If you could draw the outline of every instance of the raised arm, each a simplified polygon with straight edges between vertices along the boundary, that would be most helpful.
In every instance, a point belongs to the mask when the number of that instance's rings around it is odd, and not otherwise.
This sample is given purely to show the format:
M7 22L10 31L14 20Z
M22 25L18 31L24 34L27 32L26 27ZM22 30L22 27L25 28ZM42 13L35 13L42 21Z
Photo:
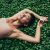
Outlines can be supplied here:
M32 11L28 9L24 9L23 12L27 12L33 15L37 18L43 21L48 21L48 17L41 16Z
M36 29L35 37L30 36L25 34L21 32L20 33L18 37L18 39L21 39L29 42L38 43L40 42L40 36L41 30L40 29L41 27L39 25L39 21Z
M14 20L16 20L22 17L22 16L25 12L29 12L28 13L33 15L37 18L43 21L48 21L48 17L44 17L39 15L32 11L28 9L23 9L25 10L22 10L15 14L11 17L7 18L11 20L12 18L12 22Z
M37 18L40 19L40 16L34 12L28 9L24 9L24 11L29 13L33 15Z
M40 42L40 33L41 33L40 29L42 25L43 24L39 25L39 21L36 29L35 37L30 36L25 34L19 30L15 29L15 31L14 29L15 33L13 33L8 37L12 38L15 38L24 40L29 42L38 43Z
M12 20L19 18L17 17L21 17L22 14L26 12L27 12L33 15L37 18L40 19L40 16L34 12L28 9L25 9L17 13L11 17L10 18L10 19L14 19Z
M40 27L38 25L36 29L35 37L27 35L22 32L20 32L19 36L16 38L24 40L29 42L38 43L40 42L40 35L41 31L40 33Z

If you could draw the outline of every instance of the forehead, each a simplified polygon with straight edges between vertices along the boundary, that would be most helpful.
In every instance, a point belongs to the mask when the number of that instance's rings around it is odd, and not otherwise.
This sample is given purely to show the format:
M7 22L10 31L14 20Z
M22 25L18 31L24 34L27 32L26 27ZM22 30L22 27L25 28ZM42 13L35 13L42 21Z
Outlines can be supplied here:
M30 18L32 16L28 13L25 12L21 14L20 15L18 18L19 19L21 19L25 17L26 18Z
M23 14L26 16L32 16L28 13Z
M31 15L29 13L25 13L24 12L23 17L30 18L31 18Z

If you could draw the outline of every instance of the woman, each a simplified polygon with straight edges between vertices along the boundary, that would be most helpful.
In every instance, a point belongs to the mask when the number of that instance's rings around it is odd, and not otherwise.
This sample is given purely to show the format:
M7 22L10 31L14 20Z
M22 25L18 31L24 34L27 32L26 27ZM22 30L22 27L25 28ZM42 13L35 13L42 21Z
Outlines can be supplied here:
M24 40L29 42L38 43L40 42L40 32L41 34L40 29L42 26L44 21L48 22L46 21L48 21L48 17L39 16L39 15L35 13L28 9L25 9L19 12L13 16L8 18L1 18L0 21L0 38L8 37L9 38L15 38ZM37 18L40 19L37 25L35 36L35 37L30 36L25 34L16 28L18 28L18 27L23 25L26 26L27 26L28 23L31 19L31 15L33 15Z

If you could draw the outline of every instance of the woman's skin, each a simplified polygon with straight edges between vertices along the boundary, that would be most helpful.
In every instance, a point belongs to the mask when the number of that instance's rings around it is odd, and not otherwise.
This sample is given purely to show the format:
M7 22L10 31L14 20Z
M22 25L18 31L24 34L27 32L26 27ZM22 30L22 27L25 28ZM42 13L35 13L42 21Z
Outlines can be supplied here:
M11 30L9 34L11 35L5 37L11 38L15 38L24 40L29 42L38 43L40 42L40 36L41 30L40 30L43 24L43 22L47 22L48 21L48 17L39 16L39 15L28 9L25 9L19 12L13 16L8 18L6 18L6 21L9 26ZM27 26L28 23L31 19L31 14L35 16L36 18L40 19L38 22L35 34L34 38L33 36L31 36L27 35L21 31L17 29L18 27L23 25L26 26Z

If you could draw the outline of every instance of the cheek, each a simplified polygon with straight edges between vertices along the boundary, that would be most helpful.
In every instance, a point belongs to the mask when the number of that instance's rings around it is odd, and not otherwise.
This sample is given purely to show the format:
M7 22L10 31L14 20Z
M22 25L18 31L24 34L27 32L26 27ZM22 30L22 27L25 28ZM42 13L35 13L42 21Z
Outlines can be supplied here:
M22 22L26 22L28 20L26 18L22 18L21 20Z

